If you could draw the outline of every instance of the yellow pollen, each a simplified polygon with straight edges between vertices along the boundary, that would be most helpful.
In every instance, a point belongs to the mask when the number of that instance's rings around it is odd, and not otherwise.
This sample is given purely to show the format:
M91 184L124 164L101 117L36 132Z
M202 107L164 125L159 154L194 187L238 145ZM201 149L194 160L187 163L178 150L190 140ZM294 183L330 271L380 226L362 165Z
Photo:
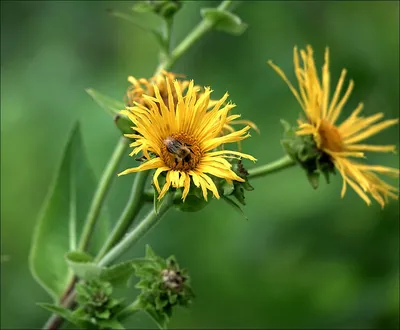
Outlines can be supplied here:
M196 168L202 156L202 152L200 147L197 141L191 136L185 133L178 133L170 135L164 139L163 144L161 148L161 156L166 166L170 167L173 170L178 170L182 171L187 172ZM177 141L176 145L180 145L179 150L168 150L167 145L168 140Z
M337 128L333 125L327 121L323 119L320 124L318 131L319 139L317 139L317 143L319 148L324 149L335 152L343 151L343 143L342 138Z

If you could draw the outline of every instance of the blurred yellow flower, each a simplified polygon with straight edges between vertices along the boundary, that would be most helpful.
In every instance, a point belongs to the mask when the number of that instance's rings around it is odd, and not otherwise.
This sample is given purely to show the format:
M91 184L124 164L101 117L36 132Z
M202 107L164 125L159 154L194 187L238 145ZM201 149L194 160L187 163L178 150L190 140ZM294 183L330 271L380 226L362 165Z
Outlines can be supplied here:
M142 152L146 160L142 165L122 171L119 175L152 169L156 169L153 179L154 184L159 193L160 200L171 187L177 188L184 187L182 196L183 201L189 193L191 182L202 189L203 196L207 201L207 190L211 190L216 198L220 197L217 188L210 175L230 181L235 180L241 182L245 181L234 173L227 159L241 157L256 161L254 157L240 152L227 150L215 150L224 144L239 141L249 137L248 131L251 126L220 136L225 125L229 125L240 115L229 115L229 111L236 106L232 103L224 104L228 97L227 93L210 108L210 88L205 88L204 92L196 88L193 81L189 82L186 93L184 93L182 83L176 80L173 83L165 76L165 89L167 93L167 99L163 96L157 84L153 84L154 96L142 94L145 102L139 103L122 111L134 124L134 134L126 134L126 136L135 140L130 146L134 148L130 155L132 156ZM158 178L162 172L166 172L165 185L160 189Z
M189 84L188 80L176 79L184 77L183 75L180 75L163 70L160 73L155 75L149 79L142 78L136 79L135 77L131 76L128 77L128 82L132 84L129 86L125 96L125 104L131 107L135 105L135 102L143 104L144 100L143 95L155 96L154 84L158 87L159 92L165 103L167 102L168 97L168 93L166 84L166 80L172 81L176 80L179 84L181 91L185 91ZM176 94L175 87L171 85L171 91L176 101ZM196 88L200 88L197 85Z
M345 195L347 183L351 186L364 201L369 205L371 201L368 195L372 196L382 207L388 202L388 198L398 199L398 189L388 184L378 177L376 173L399 177L399 169L376 165L367 165L354 160L354 158L365 158L364 151L379 152L395 152L396 145L372 145L359 143L398 122L398 119L387 120L377 123L383 116L383 112L367 117L359 117L363 106L361 102L351 115L340 124L336 123L346 102L351 94L354 84L351 80L342 98L340 94L347 71L343 69L331 101L330 95L329 51L326 47L325 60L322 70L322 83L319 79L314 60L312 47L308 46L306 50L299 50L302 63L301 67L297 47L294 48L294 67L299 86L299 90L295 89L281 69L270 61L268 62L287 84L301 106L307 117L306 121L298 120L299 128L296 135L312 135L317 147L323 152L327 154L343 178L343 185L341 196Z

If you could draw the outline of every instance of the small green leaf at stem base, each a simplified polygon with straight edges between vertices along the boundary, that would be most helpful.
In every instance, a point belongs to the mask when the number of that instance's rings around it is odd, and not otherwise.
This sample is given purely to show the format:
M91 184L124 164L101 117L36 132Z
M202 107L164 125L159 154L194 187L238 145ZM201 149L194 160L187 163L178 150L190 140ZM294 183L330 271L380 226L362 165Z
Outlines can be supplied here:
M236 203L236 202L229 198L225 196L221 196L224 201L229 205L242 216L247 220L249 220L248 219L244 212L240 206L240 205Z
M228 11L215 8L202 8L201 13L202 17L210 22L216 30L222 31L234 35L239 35L243 34L247 27L247 24L243 23L241 19L236 15Z
M69 266L76 276L83 280L91 280L99 278L100 274L101 274L102 268L98 266L92 262L93 258L87 254L79 251L73 251L67 253L65 257Z

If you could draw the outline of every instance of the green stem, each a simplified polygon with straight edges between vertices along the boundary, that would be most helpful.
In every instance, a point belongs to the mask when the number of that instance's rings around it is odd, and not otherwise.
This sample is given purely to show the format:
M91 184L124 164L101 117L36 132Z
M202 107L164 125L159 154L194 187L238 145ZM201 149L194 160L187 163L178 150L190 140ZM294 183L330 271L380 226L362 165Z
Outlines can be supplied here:
M205 19L203 19L186 37L185 39L181 41L179 45L174 49L164 63L161 63L157 71L159 72L162 69L169 70L180 57L198 40L206 33L210 31L213 27L213 23ZM225 10L229 8L233 1L226 0L221 3L217 8L220 10Z
M113 180L116 176L116 171L122 157L127 149L129 140L124 137L121 137L106 167L98 184L97 188L93 197L91 205L87 216L78 247L79 250L84 251L87 247L97 219L103 205L103 203L108 192L111 184Z
M166 194L163 201L158 213L153 209L141 222L116 245L98 262L98 266L107 266L118 258L141 238L152 228L156 225L167 211L173 204L174 194L171 192Z
M133 184L130 196L125 208L115 226L112 232L96 257L96 261L100 260L117 242L121 239L132 223L143 205L144 199L144 187L150 171L143 171L137 173Z
M277 172L286 168L288 168L296 165L297 163L293 160L287 155L271 163L261 166L248 170L248 179L252 179L265 176L269 174Z

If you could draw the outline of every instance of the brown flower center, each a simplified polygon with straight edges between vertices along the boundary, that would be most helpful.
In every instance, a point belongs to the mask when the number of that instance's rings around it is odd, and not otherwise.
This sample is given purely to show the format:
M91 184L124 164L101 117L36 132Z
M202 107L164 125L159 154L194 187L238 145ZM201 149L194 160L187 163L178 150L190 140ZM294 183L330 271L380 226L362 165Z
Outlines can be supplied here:
M326 120L322 120L319 127L318 131L320 139L318 148L319 147L320 148L326 149L330 151L337 152L343 151L343 143L342 138L337 128Z
M186 172L195 169L199 162L202 156L202 152L200 147L197 141L191 136L185 133L179 133L175 134L172 134L166 137L163 141L163 145L161 148L161 157L166 165L167 166L174 170L180 170Z

